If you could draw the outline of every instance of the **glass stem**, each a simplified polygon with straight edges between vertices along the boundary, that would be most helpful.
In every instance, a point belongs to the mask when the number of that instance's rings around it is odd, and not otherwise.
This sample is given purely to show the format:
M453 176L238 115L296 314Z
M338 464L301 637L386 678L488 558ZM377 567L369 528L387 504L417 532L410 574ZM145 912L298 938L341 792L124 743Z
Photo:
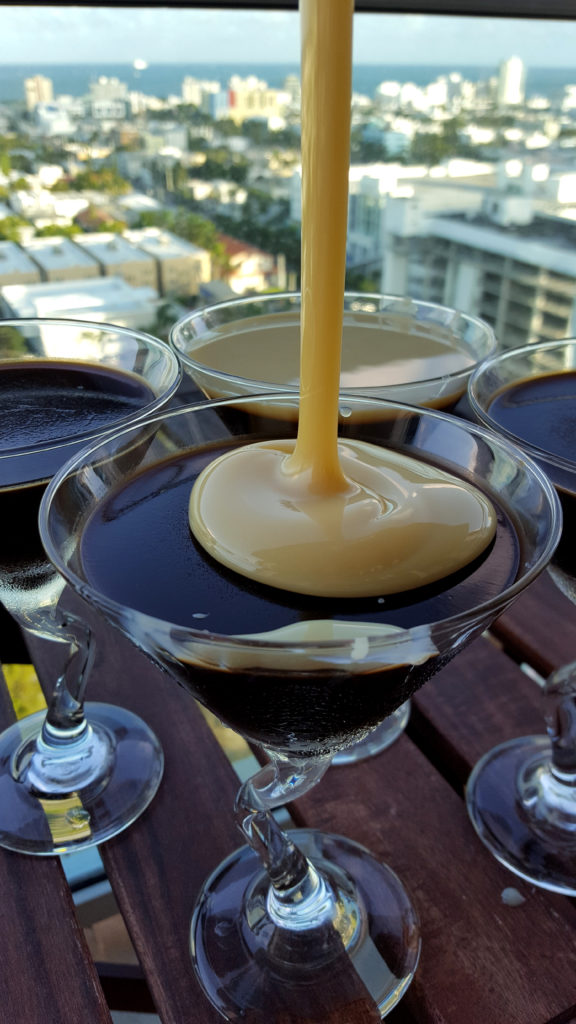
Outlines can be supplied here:
M84 716L84 693L94 656L94 646L91 640L91 632L84 622L69 612L60 611L55 605L46 603L34 612L27 611L25 615L14 614L20 624L34 636L64 644L68 649L65 663L48 700L48 708L38 732L34 729L25 734L12 762L12 774L28 791L41 798L59 799L103 783L106 779L114 752L114 739L105 729L92 727Z
M545 715L547 731L552 743L552 752L551 771L558 781L576 787L576 662L572 662L551 674L545 685Z
M236 802L236 819L243 836L262 861L271 882L267 903L268 912L277 925L300 930L316 926L323 920L329 920L334 914L332 893L327 883L279 825L272 813L273 808L281 806L301 795L316 784L329 766L330 758L314 759L288 759L274 752L268 751L271 761L241 787Z
M65 663L47 700L47 712L40 740L48 746L60 746L77 742L87 728L84 713L84 695L95 652L90 630L86 624L74 615L55 606L45 605L32 612L27 611L25 615L14 614L22 628L37 637L66 645L68 651Z
M554 672L546 681L544 693L546 726L551 745L550 753L534 756L520 771L518 779L518 790L524 808L536 828L559 831L572 838L576 833L576 663L572 663Z

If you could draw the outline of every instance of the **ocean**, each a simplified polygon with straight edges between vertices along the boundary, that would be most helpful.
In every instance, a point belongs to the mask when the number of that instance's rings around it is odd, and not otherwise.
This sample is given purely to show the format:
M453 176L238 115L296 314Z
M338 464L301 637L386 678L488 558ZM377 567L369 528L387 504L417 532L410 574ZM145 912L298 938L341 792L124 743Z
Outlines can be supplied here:
M90 84L102 75L118 78L132 89L162 98L172 95L180 95L183 78L188 75L201 79L219 81L224 88L233 73L243 76L255 75L273 88L281 88L287 75L300 73L296 64L193 63L151 64L144 70L136 71L131 64L0 64L0 102L10 103L24 100L24 80L38 73L52 79L55 96L64 94L80 97L88 94ZM455 71L472 81L486 80L496 75L498 70L496 66L479 66L360 64L354 68L354 91L371 97L381 81L392 80L424 86L442 75ZM576 68L548 68L527 68L526 96L543 95L553 99L560 94L566 84L576 84Z

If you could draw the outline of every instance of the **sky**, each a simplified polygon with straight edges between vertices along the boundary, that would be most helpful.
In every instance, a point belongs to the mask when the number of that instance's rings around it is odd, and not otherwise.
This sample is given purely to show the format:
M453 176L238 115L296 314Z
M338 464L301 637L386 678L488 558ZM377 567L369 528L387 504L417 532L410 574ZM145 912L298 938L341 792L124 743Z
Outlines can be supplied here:
M211 62L297 63L299 59L298 12L153 8L92 7L3 5L0 1L0 63L130 63L138 57L150 63ZM573 66L576 62L576 22L380 14L355 14L354 58L357 63L426 64L492 65L512 55L521 57L527 66Z

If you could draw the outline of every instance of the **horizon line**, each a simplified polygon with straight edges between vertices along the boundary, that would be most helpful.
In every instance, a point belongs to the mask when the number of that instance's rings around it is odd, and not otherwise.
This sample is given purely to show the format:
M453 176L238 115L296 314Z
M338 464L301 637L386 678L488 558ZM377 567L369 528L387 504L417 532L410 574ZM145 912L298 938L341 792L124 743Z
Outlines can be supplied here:
M281 60L248 60L240 61L222 58L191 62L187 59L164 61L149 61L145 58L133 58L147 60L147 69L136 69L143 74L152 67L187 65L201 67L206 65L227 64L241 66L251 65L272 67L286 65L299 66L299 61ZM27 66L59 67L84 66L92 67L107 65L133 67L133 61L125 60L79 60L75 61L63 60L41 61L28 59L1 63L3 68ZM435 62L407 61L385 62L359 60L355 62L354 67L393 67L445 67L451 64L450 60ZM553 71L558 70L558 65L540 64L528 64L524 59L520 58L527 67ZM463 61L458 63L469 68L487 68L493 65L487 62L473 62ZM494 64L495 67L518 54L510 54L510 57L498 59ZM570 70L571 64L559 66L563 70Z

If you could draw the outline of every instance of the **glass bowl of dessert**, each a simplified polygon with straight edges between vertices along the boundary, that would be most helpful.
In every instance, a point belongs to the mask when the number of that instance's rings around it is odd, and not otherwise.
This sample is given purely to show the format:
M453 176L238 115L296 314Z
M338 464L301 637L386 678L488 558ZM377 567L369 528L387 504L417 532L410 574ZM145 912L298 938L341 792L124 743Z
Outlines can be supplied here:
M340 392L343 400L350 394L388 399L451 412L465 394L469 377L476 365L497 348L491 326L474 317L442 305L397 296L345 292L344 303L340 375ZM234 299L190 312L173 327L169 339L184 368L200 390L209 398L244 397L243 412L255 414L254 427L262 416L261 404L256 411L248 398L255 394L280 393L288 387L298 387L300 377L302 300L300 293L280 293ZM334 764L348 764L378 754L389 747L405 729L411 712L408 700L362 743L336 754ZM277 402L274 409L278 430L289 431L290 409ZM354 416L366 415L354 407Z

